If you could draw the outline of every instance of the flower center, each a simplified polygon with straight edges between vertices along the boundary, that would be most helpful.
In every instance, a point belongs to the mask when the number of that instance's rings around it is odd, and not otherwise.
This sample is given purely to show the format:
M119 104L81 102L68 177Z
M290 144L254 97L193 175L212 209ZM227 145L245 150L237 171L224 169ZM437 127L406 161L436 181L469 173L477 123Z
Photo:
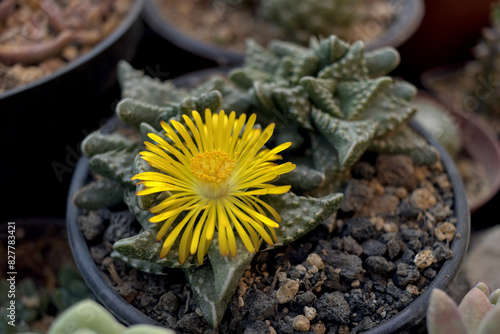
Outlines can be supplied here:
M220 185L227 180L234 168L237 162L236 159L231 158L230 154L217 149L202 153L196 155L190 159L190 169L193 174L200 181L214 185Z

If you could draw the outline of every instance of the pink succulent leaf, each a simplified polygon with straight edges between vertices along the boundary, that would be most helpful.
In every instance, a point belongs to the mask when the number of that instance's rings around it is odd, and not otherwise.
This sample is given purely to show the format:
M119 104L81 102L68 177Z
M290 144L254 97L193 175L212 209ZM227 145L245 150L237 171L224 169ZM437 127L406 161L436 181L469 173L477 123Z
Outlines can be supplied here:
M427 329L429 334L447 334L451 333L458 334L467 334L469 333L462 320L459 309L451 297L450 297L443 291L439 289L433 289L432 293L431 293L429 305L427 311Z
M480 288L474 287L465 295L460 304L458 308L462 316L463 321L465 325L470 333L476 333L479 326L482 320L485 316L493 307L489 299L485 293Z
M486 315L483 319L477 330L477 334L496 334L500 333L500 306L499 306L492 308Z

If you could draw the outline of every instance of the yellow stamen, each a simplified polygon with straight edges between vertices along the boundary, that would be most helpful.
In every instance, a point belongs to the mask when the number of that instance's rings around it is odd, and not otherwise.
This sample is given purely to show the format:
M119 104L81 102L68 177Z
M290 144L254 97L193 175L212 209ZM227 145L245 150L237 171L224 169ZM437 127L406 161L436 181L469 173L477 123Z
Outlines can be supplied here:
M217 149L202 153L196 155L190 159L191 164L190 169L193 174L200 181L217 185L221 184L228 179L236 164L237 160L233 158L227 153Z

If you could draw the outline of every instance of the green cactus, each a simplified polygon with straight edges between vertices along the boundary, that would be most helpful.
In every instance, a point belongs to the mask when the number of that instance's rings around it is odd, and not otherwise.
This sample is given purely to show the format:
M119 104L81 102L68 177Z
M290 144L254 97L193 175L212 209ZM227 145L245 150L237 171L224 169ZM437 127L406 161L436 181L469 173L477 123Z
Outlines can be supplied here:
M174 334L175 332L169 329L156 326L146 325L135 325L128 328L121 324L102 306L93 300L89 299L84 299L73 305L58 316L54 321L46 334L140 334Z
M215 328L219 324L242 273L259 249L283 246L308 233L337 211L343 196L338 193L351 167L366 150L412 154L416 151L426 153L424 163L433 163L439 156L419 135L408 130L405 125L415 112L409 103L415 93L414 87L386 76L399 63L399 56L395 49L385 48L365 53L363 42L357 42L351 45L334 36L321 40L312 40L309 48L275 40L268 49L249 41L245 65L225 75L216 75L192 88L177 88L170 81L162 82L148 77L125 62L119 63L118 76L122 90L122 100L117 107L117 115L124 124L111 134L92 133L83 141L82 150L90 159L90 168L101 177L78 192L74 200L78 206L89 209L115 202L122 190L122 198L142 226L140 234L115 242L112 256L138 269L154 274L164 274L171 268L182 268L207 321ZM272 161L282 158L276 153L283 152L285 164L267 163L247 180L260 179L263 183L255 188L248 185L243 186L245 192L250 188L251 198L231 198L229 205L223 194L232 184L227 177L244 174L250 164L233 172L241 152L231 154L250 138L256 138L250 147L263 148L256 156L262 161ZM199 208L200 200L187 203L181 193L192 178L196 178L198 191L221 196L220 205L209 212L210 194ZM228 228L219 227L216 234L209 236L205 230L214 223L217 214L217 224L227 224ZM407 136L411 141L396 145L390 143L396 136ZM212 147L213 142L218 142L227 154L200 147ZM251 225L255 219L266 223L261 225ZM262 172L272 165L275 172ZM237 111L228 115L221 110ZM205 117L196 112L206 110Z
M345 37L353 22L359 15L361 0L330 0L326 1L318 0L297 1L293 0L261 0L259 3L259 15L281 28L286 33L288 38L297 41L307 41L311 35L327 35L334 33L340 36Z
M434 289L431 294L430 301L427 311L427 328L429 334L443 334L447 333L466 334L491 334L500 332L500 288L490 293L489 287L484 283L480 282L466 294L458 306L445 292L438 289Z

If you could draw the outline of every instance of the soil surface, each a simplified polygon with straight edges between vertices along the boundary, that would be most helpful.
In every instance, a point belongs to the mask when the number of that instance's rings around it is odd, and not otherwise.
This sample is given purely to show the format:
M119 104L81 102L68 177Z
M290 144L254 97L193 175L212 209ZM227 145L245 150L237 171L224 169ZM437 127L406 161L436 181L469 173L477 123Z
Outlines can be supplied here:
M90 50L113 31L120 23L128 12L134 0L84 0L46 0L42 1L22 0L3 0L0 5L0 93L7 90L24 85L42 78L62 68L67 64Z
M87 239L93 258L112 287L130 303L155 320L182 333L208 334L213 333L329 333L357 333L370 329L391 318L407 306L424 291L436 276L444 262L453 256L449 246L453 239L461 237L455 233L456 219L454 215L452 186L440 163L427 167L416 167L406 156L376 155L366 154L352 169L352 176L344 185L345 198L337 215L304 237L285 247L259 253L244 273L219 328L214 330L206 323L181 270L172 270L164 276L151 275L136 270L110 257L113 242L136 234L140 228L132 215L123 207L86 212L79 217L79 223Z
M298 37L294 35L289 35L279 27L263 18L259 13L258 7L253 1L235 0L216 0L212 1L200 0L153 0L168 22L184 34L196 40L224 47L231 51L243 53L246 47L246 39L251 38L261 45L266 46L271 41L277 39L287 40ZM349 28L341 27L332 25L329 31L324 31L323 36L334 34L350 42L362 40L366 43L376 39L383 34L392 20L394 9L390 6L390 2L386 0L363 0L363 6L357 9L358 17ZM295 40L307 43L308 37Z

